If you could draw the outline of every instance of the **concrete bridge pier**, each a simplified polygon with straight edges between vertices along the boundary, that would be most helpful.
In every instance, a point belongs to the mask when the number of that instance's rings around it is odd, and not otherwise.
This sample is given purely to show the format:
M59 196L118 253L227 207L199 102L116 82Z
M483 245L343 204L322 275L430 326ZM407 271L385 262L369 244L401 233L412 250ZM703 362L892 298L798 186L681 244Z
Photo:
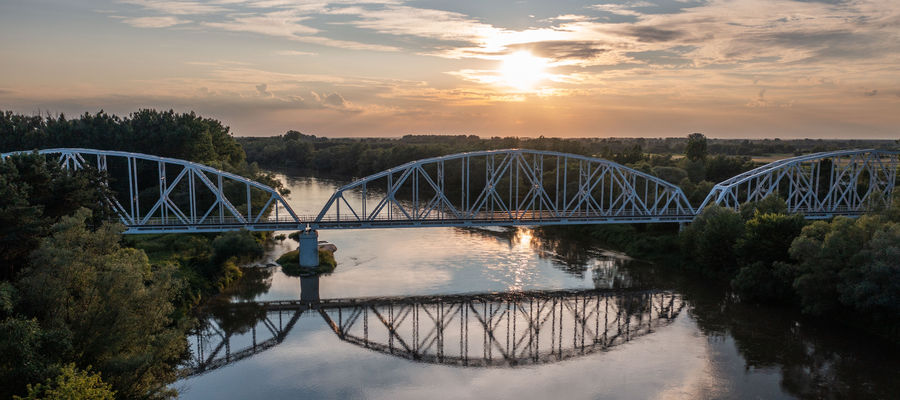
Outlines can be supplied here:
M306 230L300 232L299 237L299 261L300 267L309 268L317 268L319 264L318 249L318 234L316 230L307 228Z

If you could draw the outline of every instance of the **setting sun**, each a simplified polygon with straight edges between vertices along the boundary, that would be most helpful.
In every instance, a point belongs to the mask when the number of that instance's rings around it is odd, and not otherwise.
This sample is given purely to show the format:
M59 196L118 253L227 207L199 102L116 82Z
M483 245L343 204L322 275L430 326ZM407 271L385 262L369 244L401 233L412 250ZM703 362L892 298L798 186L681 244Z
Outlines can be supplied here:
M544 77L547 64L547 60L543 58L537 57L528 52L523 51L510 54L504 58L499 70L500 76L500 82L504 84L520 90L532 90Z

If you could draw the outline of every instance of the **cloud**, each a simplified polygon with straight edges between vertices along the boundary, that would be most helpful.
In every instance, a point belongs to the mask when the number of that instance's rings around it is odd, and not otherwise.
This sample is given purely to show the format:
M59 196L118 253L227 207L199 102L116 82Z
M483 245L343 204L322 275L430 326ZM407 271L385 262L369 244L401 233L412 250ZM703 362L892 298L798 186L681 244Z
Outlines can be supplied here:
M267 89L268 85L264 83L262 84L256 85L257 92L262 96L267 97L273 97L272 93L267 91Z
M406 6L388 6L375 10L360 7L350 7L335 9L330 14L355 16L360 19L347 23L357 27L391 35L402 35L453 41L461 41L476 42L485 37L497 34L501 30L489 24L482 23L464 14L442 10L418 8Z
M192 1L147 0L120 0L120 3L135 5L140 6L146 9L173 15L185 15L208 14L226 11L229 10L217 5Z
M522 49L527 49L533 54L537 56L559 61L560 60L574 59L587 60L595 58L610 51L609 43L597 41L557 40L555 41L546 41L516 44L508 46L511 51L516 51Z
M659 42L666 42L674 40L684 36L683 32L673 30L663 29L651 26L635 26L624 30L625 34L635 38L640 42L654 43Z
M336 93L332 93L321 99L321 103L337 107L342 107L346 104L344 98L340 95Z
M309 17L299 17L290 12L280 11L257 16L246 16L236 17L225 22L207 22L203 24L207 26L231 31L248 32L291 39L296 39L300 36L318 33L320 30L298 23Z
M292 50L280 50L282 51L277 51L276 54L286 56L314 56L318 54L314 52Z
M294 10L282 10L258 15L242 16L234 16L223 22L204 22L204 26L230 31L241 32L247 32L276 37L297 41L325 46L336 47L354 50L395 51L400 50L392 46L334 39L322 36L315 36L320 30L300 23L301 21L310 20L312 17L299 15Z
M137 28L164 28L181 24L189 23L190 21L181 19L171 16L165 16L161 17L148 17L126 18L121 21L125 23Z

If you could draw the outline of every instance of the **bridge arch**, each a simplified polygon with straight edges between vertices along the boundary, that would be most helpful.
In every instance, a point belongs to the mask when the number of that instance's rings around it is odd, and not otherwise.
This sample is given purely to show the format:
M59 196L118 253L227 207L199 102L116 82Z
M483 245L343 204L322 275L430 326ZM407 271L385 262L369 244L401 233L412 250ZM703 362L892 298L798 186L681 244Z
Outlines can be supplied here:
M702 210L708 205L715 204L734 209L739 208L742 203L760 200L770 195L777 195L786 201L789 212L805 214L809 218L825 218L835 215L859 215L878 206L890 204L894 188L897 183L897 170L900 165L900 152L869 149L822 152L776 161L738 175L715 185L698 210Z
M363 227L390 226L542 225L551 224L670 222L687 222L693 217L694 211L682 190L676 185L656 177L607 160L559 152L516 149L507 149L453 154L410 162L357 180L336 190L314 221L317 226Z
M57 161L67 170L94 168L109 175L106 183L116 194L107 200L127 229L125 233L195 232L233 230L244 228L256 230L273 230L276 223L293 223L299 226L300 220L281 195L271 187L237 175L189 161L130 152L74 148L53 148L34 151L19 151L0 154L0 158L5 159L11 155L36 153L51 156L58 156Z

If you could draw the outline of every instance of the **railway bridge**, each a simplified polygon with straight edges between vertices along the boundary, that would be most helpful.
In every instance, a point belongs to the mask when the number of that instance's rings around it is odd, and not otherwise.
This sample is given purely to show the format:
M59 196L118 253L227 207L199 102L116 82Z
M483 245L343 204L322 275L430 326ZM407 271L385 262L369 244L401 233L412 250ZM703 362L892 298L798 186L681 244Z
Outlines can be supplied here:
M351 229L639 223L690 223L704 207L715 204L736 209L744 203L775 195L785 199L789 211L813 219L859 215L890 203L896 183L900 152L869 149L832 151L784 159L758 167L717 184L701 204L694 208L680 187L659 177L599 158L555 152L520 149L480 151L448 155L410 162L354 181L337 189L316 215L298 215L276 189L244 177L188 161L129 152L74 148L56 148L35 151L54 158L67 170L94 168L105 173L110 195L105 199L129 234L215 232L244 229L257 231L300 230L301 266L318 266L317 229ZM0 154L1 159L29 151Z

